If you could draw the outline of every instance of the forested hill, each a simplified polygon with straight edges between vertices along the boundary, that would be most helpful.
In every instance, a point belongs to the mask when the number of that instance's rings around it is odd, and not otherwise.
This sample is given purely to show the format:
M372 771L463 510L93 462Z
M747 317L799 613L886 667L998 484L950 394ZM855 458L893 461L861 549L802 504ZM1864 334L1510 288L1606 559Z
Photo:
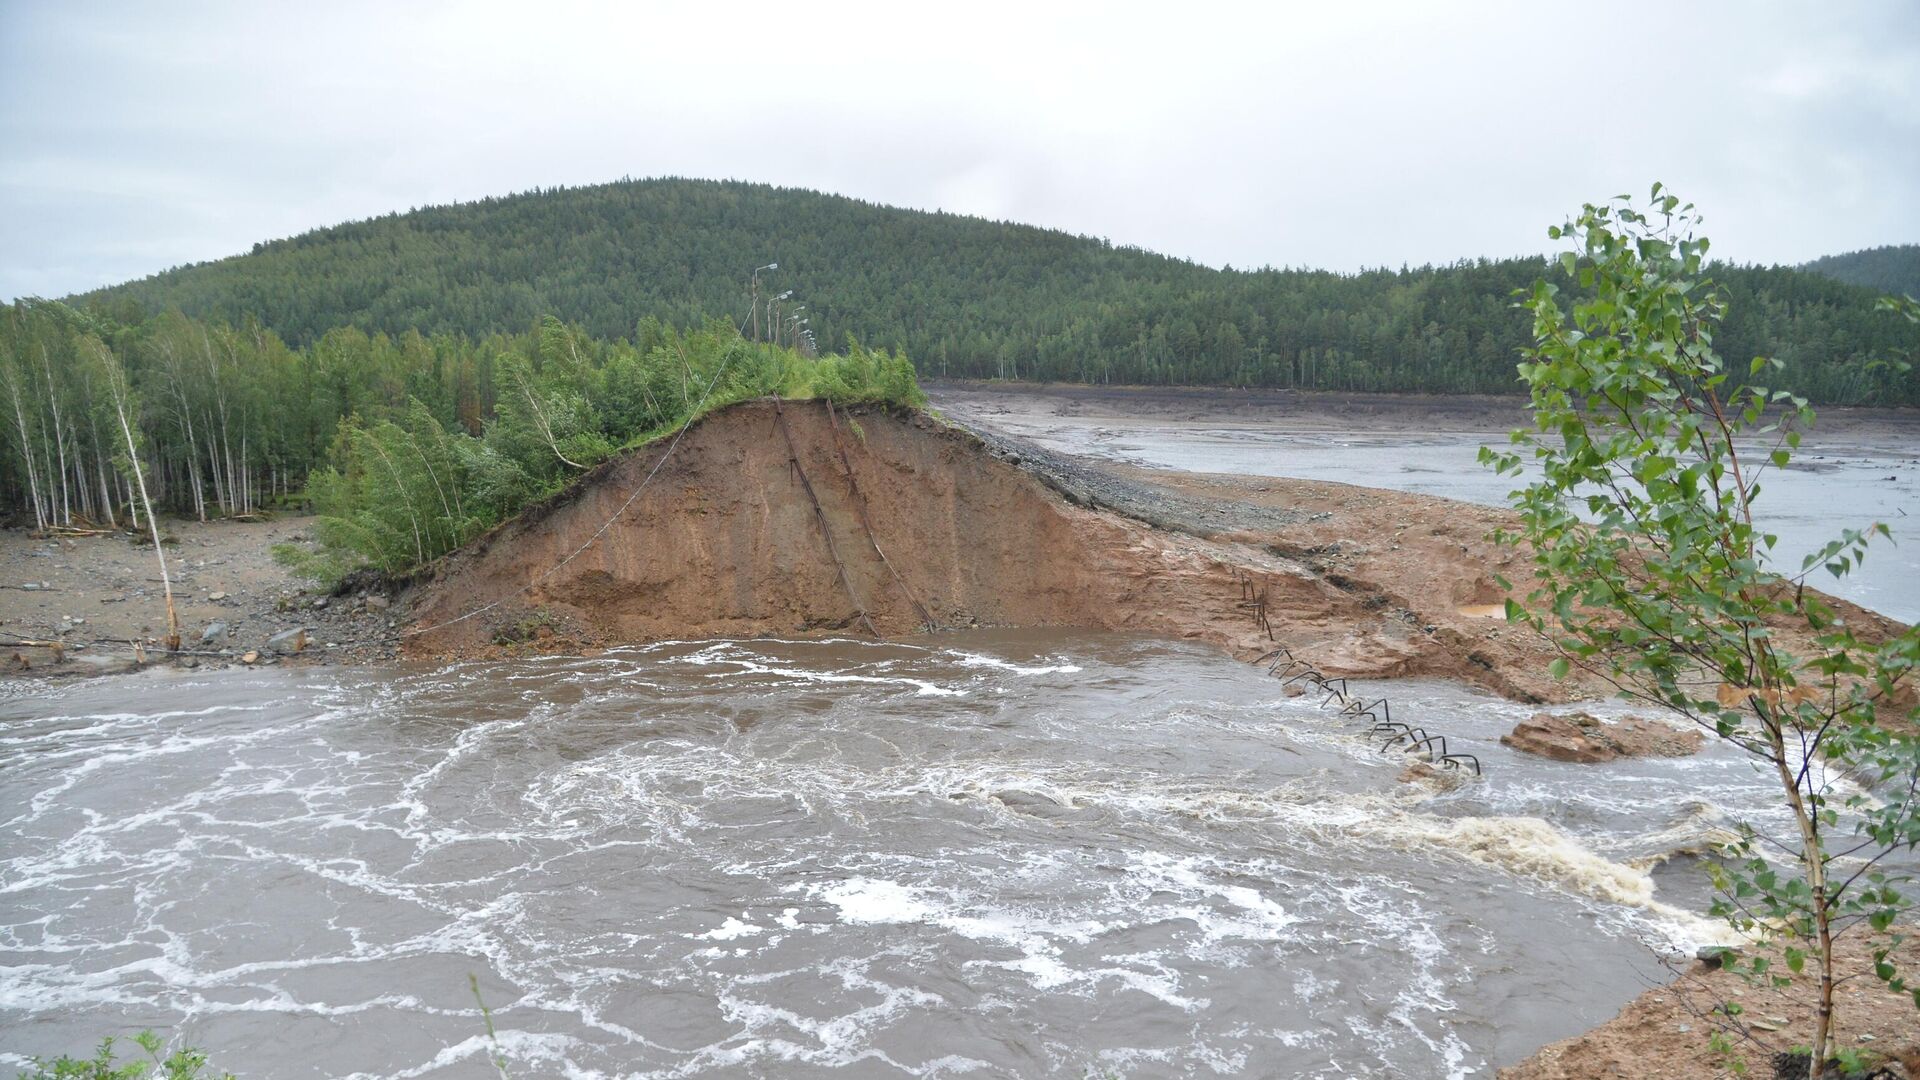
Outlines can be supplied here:
M1801 269L1883 293L1920 297L1920 244L1885 246L1821 258L1802 265Z
M684 327L716 315L746 316L748 276L756 265L779 263L762 277L763 294L790 291L824 346L834 347L853 335L869 346L905 349L927 375L1156 384L1206 384L1447 392L1515 392L1514 360L1530 329L1511 305L1511 293L1547 271L1538 257L1346 274L1306 270L1222 270L1061 232L948 214L902 210L814 192L741 183L662 179L543 191L380 217L259 245L249 254L171 271L84 297L125 321L175 305L187 314L235 321L254 315L297 345L345 325L389 334L523 332L549 312L605 338L631 337L646 316ZM1721 267L1716 272L1733 306L1716 344L1738 365L1762 352L1789 362L1787 382L1818 400L1920 403L1920 381L1866 370L1865 357L1920 352L1920 333L1875 308L1871 291L1797 270Z

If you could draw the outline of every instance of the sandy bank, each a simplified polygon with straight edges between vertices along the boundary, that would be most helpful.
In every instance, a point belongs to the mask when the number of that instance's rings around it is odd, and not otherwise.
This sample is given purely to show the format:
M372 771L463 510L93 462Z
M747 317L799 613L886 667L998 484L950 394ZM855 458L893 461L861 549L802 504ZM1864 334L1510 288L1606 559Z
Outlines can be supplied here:
M1462 611L1499 600L1493 573L1508 557L1484 540L1499 512L1413 496L1328 485L1260 480L1232 490L1229 479L1074 473L922 415L871 409L833 417L820 402L752 402L696 424L644 493L619 512L658 461L658 447L603 466L575 488L450 557L414 593L409 655L435 657L541 647L572 649L676 637L913 633L930 626L1017 625L1129 631L1203 641L1245 658L1283 642L1334 675L1448 677L1527 700L1560 700L1568 689L1545 680L1542 653L1496 620Z
M1673 983L1646 991L1605 1024L1585 1034L1550 1045L1522 1063L1497 1071L1498 1080L1689 1080L1696 1078L1773 1077L1773 1055L1806 1042L1813 1025L1813 1000L1804 982L1784 991L1750 981L1697 961L1681 970ZM1835 1048L1857 1050L1874 1062L1895 1062L1906 1071L1878 1074L1920 1076L1920 1016L1910 995L1890 992L1871 972L1873 942L1863 931L1842 939L1836 954L1847 981L1839 988ZM1920 967L1920 943L1910 940L1893 955L1908 974ZM1726 1031L1734 1047L1732 1058L1710 1050L1708 1039L1715 1029ZM1726 1001L1741 1005L1740 1024L1734 1025L1713 1010Z

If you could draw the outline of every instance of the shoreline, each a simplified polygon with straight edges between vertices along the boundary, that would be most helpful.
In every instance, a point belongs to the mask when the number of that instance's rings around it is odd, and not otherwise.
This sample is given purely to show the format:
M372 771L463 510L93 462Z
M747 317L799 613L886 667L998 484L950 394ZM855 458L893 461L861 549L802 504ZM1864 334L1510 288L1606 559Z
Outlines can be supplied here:
M396 655L387 638L400 617L386 598L367 593L333 595L294 575L271 557L273 544L296 540L311 528L312 518L295 516L246 521L160 519L182 641L180 658L159 655L159 643L166 633L166 607L157 564L145 532L108 531L91 536L35 535L21 528L0 528L0 642L57 641L65 643L65 662L52 662L52 649L0 645L0 675L29 681L128 673L158 666L242 666L245 655L257 652L255 664L371 663ZM274 633L305 628L310 644L293 654L280 654L267 644ZM148 662L140 664L129 641L147 642Z
M1495 601L1484 581L1498 562L1481 535L1503 511L1426 496L1326 482L1143 469L1057 454L988 435L978 451L1045 483L1071 504L1145 523L1144 537L1183 535L1258 549L1299 564L1351 595L1357 612L1325 616L1310 651L1328 671L1380 678L1439 676L1481 686L1523 701L1587 697L1582 688L1555 684L1545 676L1546 655L1472 610ZM258 650L260 664L364 664L395 658L410 603L370 594L323 596L271 559L270 546L308 531L311 518L284 518L259 522L165 521L185 647L194 649L205 627L224 622L225 631L205 647L213 655L177 663L240 666L246 651ZM0 587L6 588L0 636L85 638L152 637L165 626L151 548L121 534L40 538L0 529ZM1702 1074L1705 1030L1668 1008L1676 991L1660 984L1628 1002L1612 1020L1498 1071L1509 1080L1565 1080L1597 1074L1641 1079ZM1057 386L1043 394L938 386L936 400L965 399L968 416L991 424L992 409L1022 407L1028 416L1068 407L1168 419L1220 396L1249 394L1242 410L1267 409L1276 394L1198 389L1116 391ZM1463 423L1491 423L1519 401L1398 398L1369 400L1373 417L1433 417L1435 408ZM1347 420L1352 396L1319 394L1267 422L1324 423ZM20 672L29 680L133 671L140 665L95 662L79 649L70 663ZM1874 429L1920 434L1920 410L1875 410L1857 421ZM277 657L263 646L270 633L309 626L314 644L295 656ZM1384 611L1409 628L1384 637L1358 611ZM502 657L550 647L539 641L513 646L478 644L479 654ZM1705 979L1714 992L1733 992L1697 966L1676 977ZM1232 656L1251 649L1223 639L1214 643ZM1896 1051L1898 1027L1874 1039ZM1221 412L1202 409L1192 422L1220 421ZM1444 670L1438 656L1474 659ZM560 636L551 647L582 644Z
M1239 421L1303 432L1357 431L1391 424L1434 435L1501 434L1529 425L1527 396L1450 395L1257 388L1132 386L923 379L922 385L937 408L949 401L984 419L998 414L1037 420L1051 415L1120 420L1138 418L1219 426ZM1806 442L1814 446L1824 437L1920 443L1920 408L1853 405L1816 406L1817 421Z

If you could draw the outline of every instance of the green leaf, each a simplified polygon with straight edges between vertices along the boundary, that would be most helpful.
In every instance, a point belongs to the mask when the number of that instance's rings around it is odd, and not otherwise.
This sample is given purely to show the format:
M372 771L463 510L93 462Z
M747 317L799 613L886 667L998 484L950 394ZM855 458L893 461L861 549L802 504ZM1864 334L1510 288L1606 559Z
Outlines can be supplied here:
M1568 675L1570 668L1567 658L1556 658L1549 664L1549 673L1556 680L1563 679Z

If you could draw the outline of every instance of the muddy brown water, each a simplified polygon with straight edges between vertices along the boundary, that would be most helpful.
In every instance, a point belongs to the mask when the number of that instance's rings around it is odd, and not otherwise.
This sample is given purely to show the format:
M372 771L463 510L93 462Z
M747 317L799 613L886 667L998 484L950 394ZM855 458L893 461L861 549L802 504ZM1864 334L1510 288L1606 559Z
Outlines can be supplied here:
M1116 636L978 632L895 642L692 642L491 664L422 668L172 672L98 680L0 704L0 1068L151 1026L202 1047L241 1077L486 1076L496 1051L512 1076L1478 1076L1598 1022L1663 975L1655 953L1690 948L1710 934L1698 880L1683 858L1648 873L1648 861L1698 845L1727 815L1764 812L1765 780L1724 749L1681 760L1577 766L1512 755L1495 740L1531 709L1431 682L1378 683L1395 710L1484 758L1488 778L1441 793L1396 780L1406 762L1260 671L1199 647ZM468 978L474 976L499 1034L491 1043Z

